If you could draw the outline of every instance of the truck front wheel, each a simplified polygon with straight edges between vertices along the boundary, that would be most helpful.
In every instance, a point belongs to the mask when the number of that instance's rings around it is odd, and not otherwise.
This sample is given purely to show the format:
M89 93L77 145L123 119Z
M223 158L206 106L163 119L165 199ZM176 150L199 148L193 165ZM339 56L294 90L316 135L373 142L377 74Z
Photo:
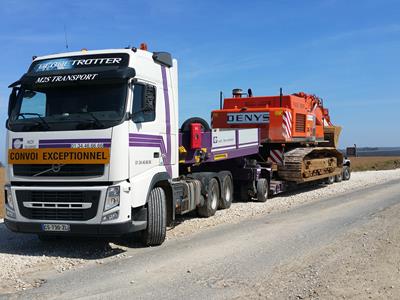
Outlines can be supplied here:
M198 214L203 217L208 217L213 216L216 212L218 208L218 206L220 194L218 181L214 178L213 178L209 181L207 191L207 196L205 199L204 204L200 207L198 209Z
M147 207L147 227L142 233L142 241L144 245L149 246L155 246L160 245L164 242L166 235L166 198L165 191L160 187L156 187L151 190L148 200Z

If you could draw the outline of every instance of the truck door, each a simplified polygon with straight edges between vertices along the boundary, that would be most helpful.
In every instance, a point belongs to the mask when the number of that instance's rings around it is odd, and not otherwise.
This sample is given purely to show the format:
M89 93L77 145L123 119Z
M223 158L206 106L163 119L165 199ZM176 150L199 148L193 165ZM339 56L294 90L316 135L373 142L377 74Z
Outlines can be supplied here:
M157 85L146 82L137 82L132 85L132 101L131 110L132 118L129 127L130 178L147 173L150 178L154 173L166 172L170 173L170 168L171 162L168 158L168 143L171 139L167 139L165 127L166 127L163 91L161 87L157 87Z

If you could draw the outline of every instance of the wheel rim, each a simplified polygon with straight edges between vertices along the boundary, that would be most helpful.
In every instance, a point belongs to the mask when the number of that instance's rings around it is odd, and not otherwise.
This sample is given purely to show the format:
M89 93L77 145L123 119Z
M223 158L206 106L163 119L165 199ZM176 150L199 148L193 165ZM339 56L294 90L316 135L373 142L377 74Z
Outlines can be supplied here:
M211 207L213 210L217 208L218 201L217 190L216 192L216 187L213 187L211 195Z
M268 198L268 186L266 183L264 186L265 191L264 192L264 196L263 194L265 200L266 199Z
M225 187L225 201L229 203L230 201L231 203L231 190L229 185L228 183Z

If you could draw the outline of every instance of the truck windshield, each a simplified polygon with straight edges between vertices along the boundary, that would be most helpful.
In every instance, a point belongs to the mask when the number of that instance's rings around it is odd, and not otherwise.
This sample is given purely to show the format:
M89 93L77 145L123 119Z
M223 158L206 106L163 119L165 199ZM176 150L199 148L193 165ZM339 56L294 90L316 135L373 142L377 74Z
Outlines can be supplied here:
M111 127L117 125L122 119L124 115L127 89L127 83L121 83L119 84L110 84L77 86L54 87L43 89L32 89L22 88L18 94L18 98L10 116L8 124L10 129L14 131L48 131L98 129Z

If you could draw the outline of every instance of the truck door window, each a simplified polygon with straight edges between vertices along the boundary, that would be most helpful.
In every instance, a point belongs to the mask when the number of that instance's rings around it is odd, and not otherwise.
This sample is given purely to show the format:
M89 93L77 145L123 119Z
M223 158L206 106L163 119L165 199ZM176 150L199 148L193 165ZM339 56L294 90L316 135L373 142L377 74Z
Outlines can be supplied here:
M155 120L156 102L156 88L151 85L139 84L135 84L134 87L133 97L132 112L132 119L135 123L150 122Z

